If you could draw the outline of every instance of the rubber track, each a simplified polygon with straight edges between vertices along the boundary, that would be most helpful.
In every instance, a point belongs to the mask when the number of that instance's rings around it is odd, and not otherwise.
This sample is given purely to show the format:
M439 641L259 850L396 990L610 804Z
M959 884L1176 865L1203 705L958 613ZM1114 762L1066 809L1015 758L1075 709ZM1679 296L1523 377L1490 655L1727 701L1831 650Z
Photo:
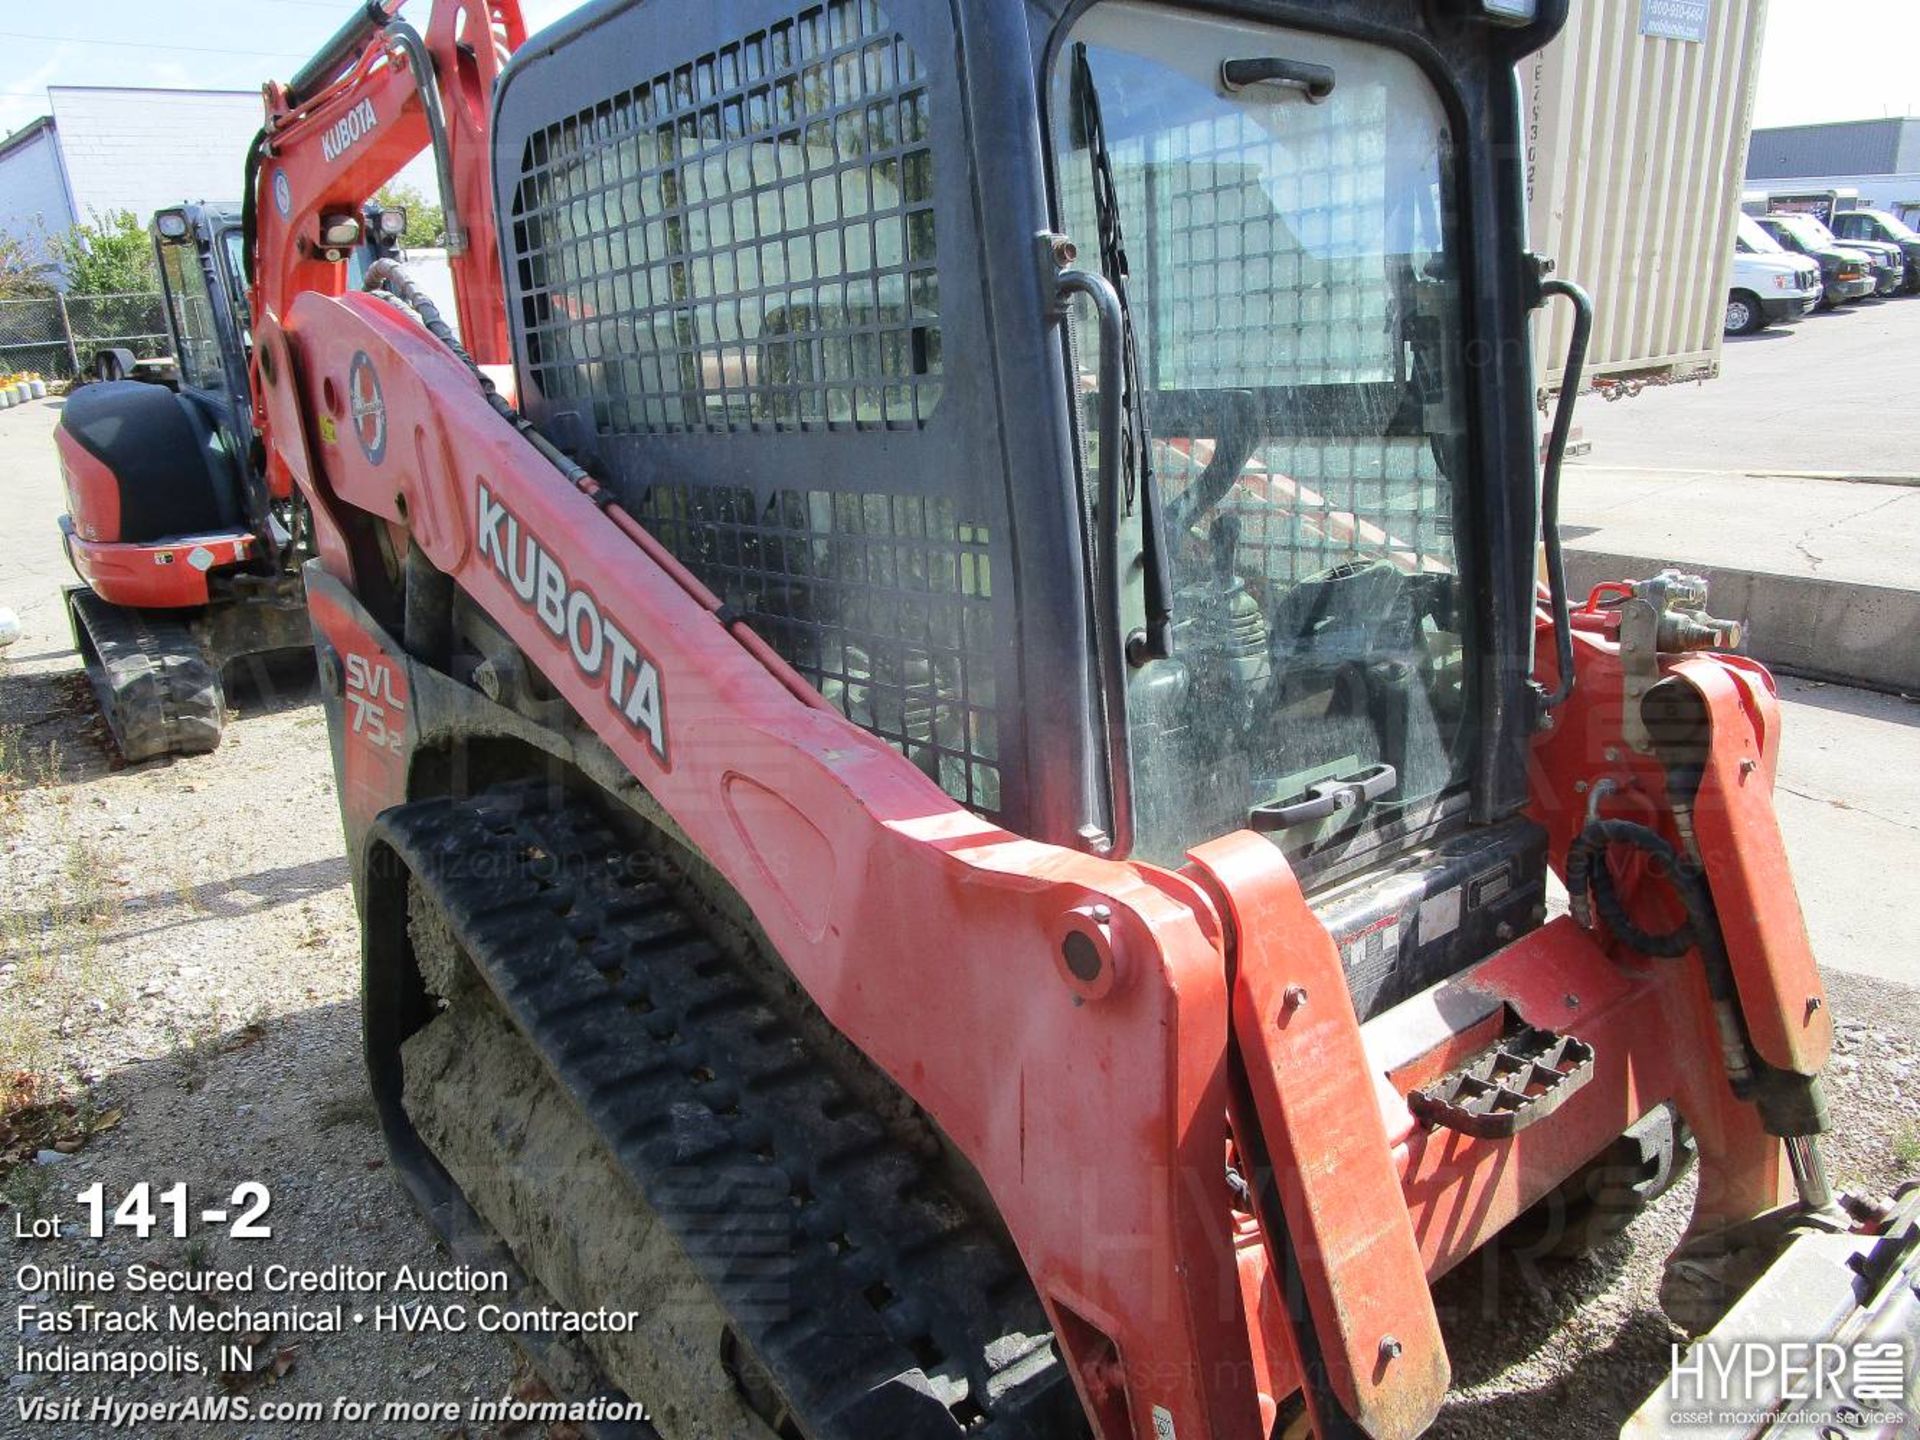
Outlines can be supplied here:
M773 1377L810 1440L907 1440L965 1435L1003 1440L1074 1440L1087 1434L1082 1411L1029 1280L999 1228L979 1223L833 1074L722 947L695 926L647 852L634 852L585 806L551 807L541 786L496 789L466 802L420 801L383 816L379 832L440 901L455 935L516 1025L528 1036L648 1203L670 1226L748 1346Z
M110 605L86 589L68 592L71 618L89 678L119 749L130 764L166 755L208 753L219 746L224 718L224 697L219 674L185 623L169 615Z

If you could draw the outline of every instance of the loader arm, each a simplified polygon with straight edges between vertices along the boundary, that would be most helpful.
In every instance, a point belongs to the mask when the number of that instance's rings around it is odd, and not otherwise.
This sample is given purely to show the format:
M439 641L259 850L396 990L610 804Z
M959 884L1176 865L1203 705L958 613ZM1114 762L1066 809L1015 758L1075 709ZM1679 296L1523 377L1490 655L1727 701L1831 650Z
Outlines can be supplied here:
M1701 1228L1772 1210L1792 1195L1779 1143L1699 1056L1719 1043L1704 974L1684 961L1624 966L1566 919L1545 927L1421 999L1360 1024L1313 945L1329 947L1270 848L1253 837L1196 854L1192 878L1026 842L967 813L873 737L795 696L783 677L738 642L700 589L653 560L619 523L620 511L570 485L489 406L463 364L415 326L372 298L307 296L259 341L271 355L273 433L300 436L303 414L335 415L339 440L289 456L300 483L322 501L408 523L414 542L530 655L586 725L719 866L826 1015L944 1128L978 1167L1076 1364L1076 1379L1104 1434L1152 1436L1156 1411L1205 1435L1258 1435L1258 1411L1300 1384L1299 1333L1311 1333L1343 1410L1378 1437L1417 1435L1436 1410L1446 1373L1424 1286L1478 1248L1614 1136L1665 1100L1678 1100L1702 1142ZM324 550L309 578L349 832L360 835L411 792L409 758L451 744L458 719L443 676L418 662L339 583L345 555ZM1509 1138L1478 1138L1421 1122L1407 1098L1459 1059L1489 1016L1585 1036L1600 1059L1595 1080L1545 1122ZM1281 1178L1282 1207L1254 1252L1237 1242L1220 1154L1229 1137L1228 1011L1254 1103L1234 1124L1255 1127ZM370 364L392 433L413 435L419 461L370 457L327 401ZM1294 985L1345 1080L1318 1077L1295 1098L1302 1062L1285 1048ZM1260 1314L1287 1313L1278 1235L1312 1252L1296 1331L1242 1319L1242 1285ZM1129 1135L1139 1161L1119 1168L1070 1161L1087 1135ZM1261 1383L1244 1391L1212 1360L1239 1352ZM927 933L952 937L935 952L914 939ZM362 848L357 873L377 873L376 856Z

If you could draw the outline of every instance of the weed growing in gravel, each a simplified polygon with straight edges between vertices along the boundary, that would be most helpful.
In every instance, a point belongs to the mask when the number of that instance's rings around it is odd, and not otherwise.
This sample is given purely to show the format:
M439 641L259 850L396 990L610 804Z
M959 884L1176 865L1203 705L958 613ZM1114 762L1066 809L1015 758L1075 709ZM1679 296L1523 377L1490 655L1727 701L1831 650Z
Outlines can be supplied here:
M202 1271L208 1268L213 1255L211 1240L203 1234L197 1234L188 1239L183 1249L183 1257L186 1269L190 1271Z
M1892 1142L1892 1153L1897 1164L1905 1170L1911 1170L1920 1166L1920 1128L1908 1127L1903 1129L1894 1136Z
M201 1016L186 1028L171 1020L167 1024L170 1046L180 1088L190 1094L198 1093L206 1084L212 1063L220 1052L221 1017L216 1011Z
M50 1213L54 1187L54 1174L51 1167L32 1164L22 1164L13 1169L0 1184L0 1200L18 1215L30 1221L43 1218Z
M27 728L18 724L0 723L0 838L10 837L19 831L24 822L24 798L27 792L48 786L60 774L61 756L57 741L36 745L29 739Z
M104 854L84 836L67 839L56 875L21 886L5 897L10 905L0 915L0 1069L43 1075L57 1070L61 1042L103 1021L124 1007L126 984L105 957L106 939L123 912L120 900L111 888L112 870Z

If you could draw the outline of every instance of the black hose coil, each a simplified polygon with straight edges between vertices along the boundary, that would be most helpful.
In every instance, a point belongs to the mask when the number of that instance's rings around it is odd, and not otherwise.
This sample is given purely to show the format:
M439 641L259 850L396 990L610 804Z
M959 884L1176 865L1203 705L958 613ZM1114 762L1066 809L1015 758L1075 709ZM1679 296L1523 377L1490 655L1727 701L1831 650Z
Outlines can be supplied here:
M1566 879L1576 919L1584 926L1590 926L1590 907L1624 943L1640 953L1659 958L1678 958L1697 945L1704 948L1718 939L1718 925L1702 878L1657 831L1639 823L1617 819L1591 819L1567 851ZM1614 843L1641 850L1659 863L1686 911L1686 919L1673 930L1656 934L1643 930L1629 916L1617 892L1605 855Z

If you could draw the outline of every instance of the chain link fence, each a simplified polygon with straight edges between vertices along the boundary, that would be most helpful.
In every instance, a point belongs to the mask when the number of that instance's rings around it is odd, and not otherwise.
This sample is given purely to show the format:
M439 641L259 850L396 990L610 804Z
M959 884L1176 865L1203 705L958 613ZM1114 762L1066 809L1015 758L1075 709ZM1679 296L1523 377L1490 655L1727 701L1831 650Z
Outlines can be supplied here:
M168 355L171 343L166 328L163 296L159 292L51 297L0 301L0 372L33 372L49 377L70 378L89 368L97 350L123 347L142 359Z

